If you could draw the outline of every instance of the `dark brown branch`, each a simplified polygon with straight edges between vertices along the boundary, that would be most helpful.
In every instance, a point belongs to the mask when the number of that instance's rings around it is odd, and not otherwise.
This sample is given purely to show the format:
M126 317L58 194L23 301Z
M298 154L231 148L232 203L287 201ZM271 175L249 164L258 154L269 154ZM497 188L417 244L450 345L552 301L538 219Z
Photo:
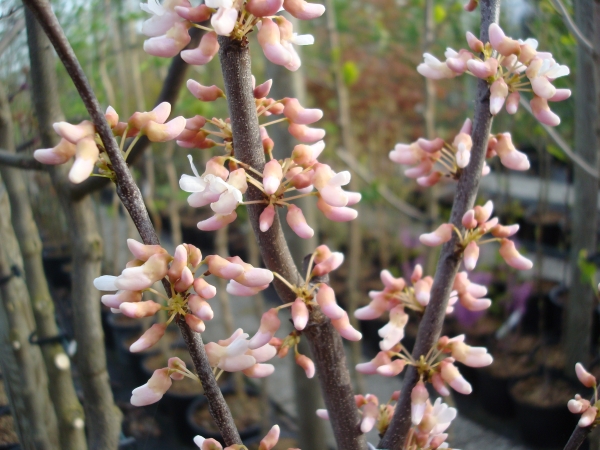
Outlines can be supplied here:
M151 222L140 192L131 175L96 97L62 29L47 0L24 0L25 6L29 6L44 29L75 85L89 113L111 162L112 167L117 179L117 193L135 224L145 244L160 244L159 240ZM200 335L191 331L185 322L181 320L178 323L184 337L210 405L210 411L222 434L226 445L240 444L241 440L234 424L232 416L214 377Z
M576 450L583 444L587 437L594 428L591 426L583 428L578 426L576 426L573 432L565 446L563 450Z
M464 170L458 183L457 190L450 218L450 222L460 229L464 229L461 220L466 211L473 208L479 186L492 120L489 110L489 89L486 81L478 79L472 134L473 144L470 163ZM440 335L450 292L462 258L462 252L458 245L458 237L453 234L453 238L443 246L431 291L431 300L426 309L420 325L412 357L418 360L421 355L426 355L431 347L436 343ZM405 375L400 398L391 423L378 448L396 450L402 448L411 425L411 393L419 378L417 370L411 365ZM480 4L481 12L481 41L488 42L488 30L490 23L499 21L499 0L482 0Z
M16 153L13 153L3 149L0 149L0 165L4 165L23 169L32 170L44 170L45 166L30 156Z
M172 60L167 75L164 80L161 91L155 102L155 106L163 102L169 102L173 107L177 100L180 90L186 79L189 66L178 54ZM90 177L85 181L76 185L72 185L71 191L73 199L77 200L108 185L110 181L106 178L98 177ZM149 145L149 140L144 136L135 144L128 158L128 164L132 165L137 162ZM191 28L190 33L192 39L186 48L196 48L203 31L197 28Z
M346 364L341 337L321 311L316 307L311 313L305 333L310 343L326 406L329 412L331 423L339 450L364 450L366 442L358 427L359 417L355 402L349 374ZM220 49L220 57L231 120L235 153L237 158L259 171L263 170L265 159L260 136L252 86L250 53L248 47L239 42L223 37L219 37ZM263 233L259 228L259 216L263 209L262 205L248 205L250 219L266 267L277 272L292 283L298 283L301 279L294 263L277 215L271 229ZM281 299L286 302L294 301L296 295L276 278L274 285ZM249 201L262 198L261 193L251 186L246 194Z

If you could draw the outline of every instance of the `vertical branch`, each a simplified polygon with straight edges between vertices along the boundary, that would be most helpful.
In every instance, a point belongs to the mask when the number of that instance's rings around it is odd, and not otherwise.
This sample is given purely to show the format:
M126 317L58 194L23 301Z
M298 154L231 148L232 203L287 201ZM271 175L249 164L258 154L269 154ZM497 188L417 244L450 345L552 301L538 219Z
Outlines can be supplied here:
M342 61L342 52L335 14L335 6L333 0L326 0L327 12L327 25L330 42L332 60L338 104L338 121L341 133L342 146L351 155L356 157L355 140L353 133L350 113L351 109L348 89L345 82ZM346 284L346 292L348 300L348 312L352 326L358 329L358 322L353 313L357 308L360 294L359 289L360 267L362 248L362 240L360 223L358 219L350 221L349 228L348 273ZM350 343L351 351L350 356L351 366L355 367L360 361L361 349L361 341ZM364 375L354 370L352 373L358 393L366 393L365 388ZM351 191L358 191L358 180L354 172L349 185Z
M62 62L73 81L89 113L111 162L112 167L117 179L117 192L138 230L142 239L145 244L159 244L159 240L150 220L140 192L131 175L92 89L62 29L47 0L24 0L25 4L30 7L47 34ZM226 445L240 444L241 441L229 409L213 375L200 334L192 331L180 316L177 321L203 386L209 405L209 410L223 436ZM93 289L93 277L78 281ZM95 407L95 402L103 399L90 398L90 410ZM74 266L76 270L81 262L74 260ZM108 445L95 448L112 448L114 445ZM100 315L97 306L93 315ZM87 243L77 242L82 246ZM77 216L70 219L76 221ZM90 336L91 340L98 336ZM102 365L106 364L102 357ZM74 301L74 306L80 303ZM86 376L91 374L81 374Z
M83 409L77 397L73 383L69 360L60 342L50 340L57 337L58 329L55 319L55 310L44 271L42 259L42 244L34 218L24 176L21 170L0 165L0 173L5 183L11 206L12 221L23 259L25 276L35 322L36 337L40 341L46 341L41 348L51 389L50 394L58 422L57 427L61 450L86 450L83 416ZM12 121L8 100L1 85L0 87L0 146L14 152Z
M473 207L478 190L492 122L492 117L489 111L489 87L485 80L478 79L475 100L475 106L472 135L473 144L470 163L463 171L458 183L450 218L450 222L460 230L464 229L461 220L466 211ZM418 360L421 355L425 355L435 344L440 334L451 289L462 258L457 236L453 234L453 238L442 247L431 292L431 299L426 309L420 325L412 357ZM411 424L411 393L419 378L417 371L414 366L410 366L405 375L400 398L391 423L385 435L379 444L379 448L395 450L402 448ZM489 42L488 31L490 23L499 21L500 0L482 0L480 4L481 14L481 28L480 41Z
M88 428L88 444L90 449L99 450L116 447L118 441L122 414L114 403L107 370L102 327L100 318L99 293L93 286L93 279L99 276L102 256L102 241L98 231L92 202L89 197L77 202L71 201L67 176L67 168L63 166L49 168L50 176L70 225L71 246L73 255L72 291L74 320L73 321L75 338L78 344L78 352L75 361L78 368L85 400L85 412ZM49 148L55 145L57 139L52 127L52 122L61 118L56 81L55 62L50 43L33 16L28 9L26 14L31 71L33 99L42 145Z
M354 399L349 372L347 368L341 337L318 308L313 308L305 334L309 339L326 406L330 414L332 426L339 450L364 450L366 445L364 437L359 428L359 416ZM252 88L251 62L249 48L241 42L224 37L219 37L220 48L219 53L230 114L235 152L237 158L259 171L263 170L265 159L260 137L258 122ZM294 263L283 234L278 216L276 216L272 226L266 233L259 230L259 218L263 205L248 205L249 216L266 267L275 270L292 283L299 284L301 277ZM288 303L294 301L296 295L278 280L274 280L274 285L281 299ZM249 201L262 198L260 192L250 186L246 194Z

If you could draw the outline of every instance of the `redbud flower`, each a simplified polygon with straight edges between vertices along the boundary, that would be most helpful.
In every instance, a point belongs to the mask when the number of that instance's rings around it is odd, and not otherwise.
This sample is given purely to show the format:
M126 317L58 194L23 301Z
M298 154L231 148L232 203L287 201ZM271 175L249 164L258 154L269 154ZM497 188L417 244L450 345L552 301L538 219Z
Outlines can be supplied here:
M198 99L205 102L211 102L217 100L218 98L225 97L225 95L223 91L215 85L209 86L204 86L192 79L189 79L186 84L189 91Z
M249 368L256 364L256 359L252 356L246 354L249 348L248 334L244 333L239 328L228 340L208 343L205 346L210 365L228 372L232 372L241 371Z
M530 260L519 254L517 250L513 241L506 239L502 239L500 248L499 253L509 266L513 267L519 270L528 270L532 268L533 264Z
M464 343L465 335L460 335L448 340L441 346L451 352L452 357L456 360L468 366L477 368L490 365L493 361L492 355L487 353L487 349L484 347L472 347ZM439 342L443 342L441 338Z
M497 134L497 143L494 148L504 166L513 170L517 170L521 171L528 170L530 166L529 160L525 154L520 152L514 147L510 133L505 133Z
M390 363L377 367L376 373L382 376L391 377L396 376L401 373L407 364L405 360L401 359L396 359Z
M371 361L357 364L356 369L359 373L368 374L376 374L379 367L388 365L392 362L391 358L388 353L389 352L380 351Z
M172 384L172 381L168 374L169 368L156 369L147 383L137 388L132 391L131 404L135 406L145 406L159 401Z
M332 325L337 329L341 336L348 340L353 341L358 341L362 338L362 334L351 325L347 314L344 310L343 316L339 319L332 320Z
M337 269L343 263L344 259L344 254L340 252L330 252L328 257L321 260L312 268L311 276L319 277L327 274ZM315 257L315 263L317 260Z
M465 247L464 254L464 263L465 267L468 271L472 271L474 269L479 256L479 248L476 242L472 241Z
M152 37L144 42L143 48L145 52L153 56L168 58L171 58L177 55L191 40L191 38L188 32L188 24L181 22L176 22L164 35Z
M278 309L272 308L264 313L261 318L259 330L249 342L249 349L256 349L267 344L281 325L281 322L277 315Z
M402 305L398 305L390 311L390 321L378 331L379 336L384 339L380 343L381 350L388 351L401 341L404 336L404 328L408 321L408 315L406 314Z
M322 283L320 286L316 296L316 300L324 314L328 317L333 320L338 320L343 318L344 316L347 317L347 313L337 304L334 291L329 285Z
M217 38L217 33L211 31L203 35L197 48L188 50L183 50L181 53L181 58L187 63L191 65L204 65L211 61L217 53L219 49L219 46Z
M310 20L321 16L325 12L325 8L323 5L314 3L309 3L303 0L284 0L283 4L283 8L288 12L294 17L298 19L305 20Z
M456 367L453 363L454 360L451 358L447 358L440 362L441 374L442 379L447 383L455 390L460 393L464 395L468 395L472 392L472 388L470 384L464 379Z
M452 224L441 224L435 231L430 233L422 234L419 238L420 242L428 246L437 246L449 241L452 238L453 228Z
M458 74L449 68L445 62L443 63L432 55L428 53L424 53L424 62L417 67L417 71L422 75L428 78L435 79L453 78L458 75Z
M585 387L592 388L596 387L597 381L595 377L591 373L587 372L581 363L577 363L575 367L576 375L579 380Z
M315 374L315 366L312 360L306 356L301 354L297 354L295 358L296 363L305 371L307 378L313 378Z
M275 159L268 162L265 166L263 172L263 186L266 194L271 195L275 193L279 187L282 179L283 175L282 169L280 163Z
M426 402L429 398L429 395L425 386L422 380L418 380L420 381L416 384L411 393L411 420L414 425L419 425L423 418L425 411L426 406Z
M304 301L300 298L296 298L292 305L291 309L291 313L294 326L297 330L302 331L306 327L309 317L309 312L307 307Z
M323 116L323 111L319 109L304 109L296 98L285 98L282 102L285 106L282 113L292 122L297 124L308 125L320 120Z
M151 347L159 341L165 333L167 324L156 324L152 325L149 329L145 331L139 339L131 345L129 349L131 353L139 352L143 351Z

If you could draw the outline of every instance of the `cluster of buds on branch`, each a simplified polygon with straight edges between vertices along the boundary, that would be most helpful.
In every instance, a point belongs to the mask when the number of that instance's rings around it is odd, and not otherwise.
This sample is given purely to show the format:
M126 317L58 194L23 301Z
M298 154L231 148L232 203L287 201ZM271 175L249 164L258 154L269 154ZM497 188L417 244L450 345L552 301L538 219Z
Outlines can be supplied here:
M405 443L402 449L409 450L433 450L445 448L449 448L445 441L448 436L444 431L448 428L457 415L456 409L448 406L439 398L432 404L424 384L421 380L412 391L411 400L411 410L412 426ZM367 433L375 427L381 436L385 434L395 412L396 403L400 395L400 391L395 391L387 403L380 403L378 397L372 394L360 395L355 396L356 404L362 416L360 428L363 433ZM329 415L327 409L318 409L317 414L321 419L329 420Z
M410 144L398 143L393 150L389 153L389 157L393 162L404 165L417 165L404 171L407 177L416 179L417 183L425 188L435 185L444 177L456 180L460 178L461 172L470 162L471 151L473 143L471 138L472 124L470 119L466 119L460 131L456 136L451 145L440 138L429 140L421 138ZM526 155L515 148L510 133L507 132L489 136L486 158L491 158L497 155L504 166L513 170L524 171L529 169L530 164ZM491 168L485 162L482 171L482 175L488 175Z
M200 450L248 450L246 446L238 444L236 444L223 448L221 444L214 439L206 439L201 436L196 436L193 440ZM258 450L272 450L279 441L280 429L278 425L274 425L263 439L260 441ZM296 448L297 449L288 448L288 450L301 450Z
M500 242L499 253L508 265L519 270L528 270L532 268L533 264L530 260L519 254L513 241L507 239L518 231L519 226L515 224L507 226L499 224L498 217L491 218L493 207L492 201L488 201L482 206L476 206L465 213L462 219L462 224L465 228L463 233L451 223L445 223L441 225L434 231L420 236L421 243L428 246L437 246L451 240L453 232L459 236L460 249L463 254L465 268L470 271L474 269L479 256L479 245L494 242ZM480 239L489 232L494 237L484 240Z
M207 0L203 5L192 7L188 0L168 0L161 4L156 0L148 0L148 3L142 3L140 8L153 16L144 22L142 32L150 38L144 44L144 50L151 55L170 58L180 53L183 60L192 65L204 65L211 61L219 50L218 35L225 36L246 43L248 34L258 27L258 40L267 59L292 71L297 70L302 63L293 45L312 45L315 39L310 35L299 35L294 32L292 23L282 16L275 14L284 9L297 19L308 20L321 16L325 10L324 5L310 3L300 0ZM202 38L198 47L194 49L183 50L191 40L189 33L190 27L195 27L208 31ZM200 24L210 20L212 28Z
M61 136L61 140L55 147L48 149L39 149L34 152L34 158L44 164L55 165L67 163L74 155L75 161L69 172L69 180L74 183L80 183L91 176L95 166L100 170L97 176L108 177L111 181L115 179L108 156L92 122L86 120L77 125L73 125L66 122L58 122L54 124L55 131ZM135 144L143 135L153 142L165 142L175 139L184 129L186 122L185 117L179 116L167 122L169 116L171 112L171 105L164 101L149 112L136 112L125 122L120 122L117 112L109 106L106 112L105 117L115 136L121 137L120 149L126 161ZM127 150L123 149L127 137L134 137Z
M484 43L467 31L466 38L470 51L462 48L457 52L449 48L445 52L446 61L442 62L429 53L424 53L424 62L417 67L418 72L425 77L433 79L453 78L465 73L487 81L490 86L490 114L497 115L505 104L508 114L515 114L518 109L521 92L533 92L530 104L534 115L539 122L551 126L557 126L560 122L560 118L550 110L548 102L562 101L570 97L571 93L570 89L557 89L552 83L555 79L569 74L569 67L556 63L550 52L537 52L538 41L534 39L514 40L506 36L498 24L492 23L489 27L489 36L490 42Z
M591 401L583 398L578 393L574 399L569 400L568 405L569 411L575 414L581 414L581 418L578 423L578 426L583 428L596 425L600 422L600 418L598 412L600 408L600 404L598 396L598 387L596 378L585 369L581 363L577 363L575 367L576 375L580 382L587 388L592 388L594 393Z
M188 120L184 131L178 138L178 145L189 148L208 148L216 146L223 146L226 154L211 158L201 176L192 162L193 176L183 174L180 180L180 187L191 194L187 202L194 207L209 205L216 215L197 224L200 229L206 231L216 230L234 221L237 217L236 208L241 204L262 204L266 206L260 217L260 229L264 232L271 228L277 208L284 207L288 209L286 218L289 225L298 236L307 239L314 235L314 231L307 223L301 208L289 202L303 197L318 196L317 206L328 219L341 222L356 219L357 211L347 207L357 203L361 197L359 193L343 191L342 187L350 182L350 173L346 171L337 173L328 165L317 160L325 147L324 138L325 130L306 127L322 118L323 112L319 109L307 109L302 107L296 98L274 99L268 97L272 82L268 81L254 88L255 103L258 117L283 114L283 118L260 125L263 148L269 160L261 172L234 157L232 133L229 119L206 119L200 115ZM290 157L280 160L272 157L273 143L265 128L278 122L287 122L290 134L303 143L295 146ZM203 101L212 101L224 96L223 91L215 86L205 87L190 79L187 86L194 96ZM263 199L243 203L243 195L248 188L249 183L262 193ZM210 134L222 138L221 144L207 138ZM207 125L217 126L218 130L203 128ZM223 165L228 161L231 172Z

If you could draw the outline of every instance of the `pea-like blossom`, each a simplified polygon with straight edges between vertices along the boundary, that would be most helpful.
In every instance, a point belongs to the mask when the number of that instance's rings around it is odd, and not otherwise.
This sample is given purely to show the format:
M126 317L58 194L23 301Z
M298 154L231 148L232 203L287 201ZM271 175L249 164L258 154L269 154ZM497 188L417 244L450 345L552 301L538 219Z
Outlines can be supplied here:
M598 411L600 407L600 403L598 399L598 390L597 381L595 377L585 369L581 363L576 363L575 370L578 380L587 388L594 388L594 394L591 400L587 400L577 393L574 398L569 401L567 406L570 412L574 414L581 414L581 418L578 422L578 427L586 428L598 423L599 417Z

